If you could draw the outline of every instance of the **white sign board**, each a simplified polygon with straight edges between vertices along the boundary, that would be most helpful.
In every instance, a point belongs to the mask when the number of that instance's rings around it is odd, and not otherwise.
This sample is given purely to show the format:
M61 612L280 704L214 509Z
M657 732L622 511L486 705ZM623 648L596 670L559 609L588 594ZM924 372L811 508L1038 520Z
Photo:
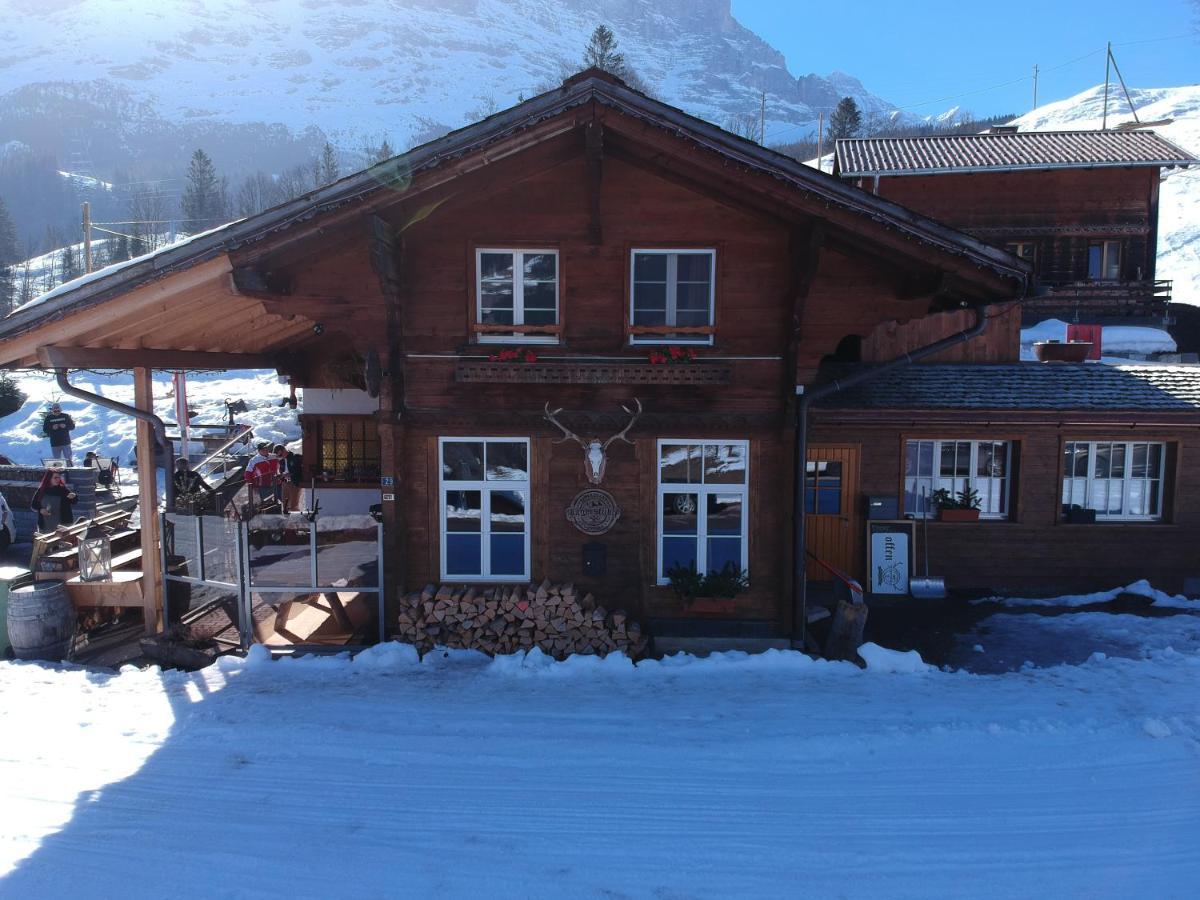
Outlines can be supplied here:
M871 534L871 553L870 592L876 594L887 594L900 595L909 593L909 533L901 531L879 531Z

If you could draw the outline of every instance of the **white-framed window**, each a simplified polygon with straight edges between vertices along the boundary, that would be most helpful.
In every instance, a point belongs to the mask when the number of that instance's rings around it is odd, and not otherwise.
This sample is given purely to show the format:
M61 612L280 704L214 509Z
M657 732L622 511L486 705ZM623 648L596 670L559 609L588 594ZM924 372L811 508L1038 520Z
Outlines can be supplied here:
M715 250L647 249L634 249L631 254L630 309L630 344L712 344L715 321Z
M1121 248L1121 240L1104 240L1090 243L1088 249L1088 279L1098 281L1116 281L1120 279Z
M668 584L668 571L677 565L705 573L719 571L731 563L740 572L748 569L747 522L748 467L749 442L724 440L660 439L658 443L657 531L658 539L657 579L659 584Z
M1073 507L1095 510L1097 519L1111 520L1148 521L1162 519L1163 474L1165 469L1166 447L1164 443L1148 442L1067 441L1064 445L1064 461L1062 503L1064 513Z
M530 444L527 438L443 437L439 439L441 579L454 582L483 581L528 581L530 576Z
M947 490L956 497L964 490L974 490L980 498L980 519L1004 519L1009 515L1010 480L1012 448L1009 441L977 440L910 440L906 442L904 512L919 517L933 515L932 495L938 490Z
M554 343L558 341L559 322L559 270L558 251L551 249L508 249L480 248L476 251L476 331L478 342L499 342Z

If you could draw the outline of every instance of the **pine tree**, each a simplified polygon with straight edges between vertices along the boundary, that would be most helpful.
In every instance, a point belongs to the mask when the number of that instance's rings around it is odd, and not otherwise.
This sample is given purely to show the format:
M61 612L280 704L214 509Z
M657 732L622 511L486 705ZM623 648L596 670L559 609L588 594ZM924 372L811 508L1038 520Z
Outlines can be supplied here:
M77 254L73 245L69 243L62 248L60 263L61 267L62 282L70 281L78 277L82 273L82 269L79 259L79 254Z
M15 227L4 201L0 197L0 315L6 315L12 309L16 293L16 274L13 266L21 260Z
M322 179L324 184L330 184L338 179L340 173L338 160L336 152L332 145L327 141L323 148L321 158L321 171Z
M228 185L226 180L218 176L211 160L202 150L197 149L192 156L187 172L185 186L181 202L181 208L186 231L193 233L208 229L223 223L228 217Z
M860 133L862 126L862 117L854 98L846 96L839 102L830 117L829 124L829 136L831 140L843 139L856 137Z
M386 137L384 137L381 144L374 149L374 157L373 162L377 163L385 161L393 157L395 153Z
M612 30L603 24L599 24L594 30L584 51L584 67L595 67L623 78L626 68L623 54L618 51L618 43Z
M0 373L0 417L6 416L20 409L27 400L27 396L7 373Z

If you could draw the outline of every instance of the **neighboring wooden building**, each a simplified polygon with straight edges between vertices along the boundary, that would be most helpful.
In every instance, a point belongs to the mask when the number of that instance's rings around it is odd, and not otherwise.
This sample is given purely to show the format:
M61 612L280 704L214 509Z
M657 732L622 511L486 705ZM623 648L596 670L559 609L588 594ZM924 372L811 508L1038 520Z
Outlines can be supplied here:
M1004 126L982 134L890 139L838 140L833 173L868 191L934 217L1033 263L1036 279L1033 295L1022 305L1026 322L1052 318L1089 323L1162 324L1171 295L1171 283L1156 279L1159 180L1163 168L1196 164L1194 155L1149 131L1020 132Z
M588 70L541 96L297 200L145 258L66 286L9 316L0 329L0 365L154 368L276 367L305 389L304 451L310 472L324 473L322 509L360 512L382 496L388 617L402 591L433 582L475 583L569 581L666 629L689 614L667 585L666 570L675 563L745 568L752 584L727 620L763 633L792 634L797 397L842 364L905 355L953 333L983 329L962 351L966 358L997 358L1012 340L1031 267L1007 252L647 98L600 71ZM824 405L814 411L806 468L813 512L837 522L810 530L810 548L834 565L862 574L864 496L894 479L897 464L857 422L840 425ZM1039 446L1016 455L1023 472L1056 465ZM954 412L973 435L987 432L975 410ZM1080 582L1096 571L1077 559ZM1191 457L1169 450L1164 465Z

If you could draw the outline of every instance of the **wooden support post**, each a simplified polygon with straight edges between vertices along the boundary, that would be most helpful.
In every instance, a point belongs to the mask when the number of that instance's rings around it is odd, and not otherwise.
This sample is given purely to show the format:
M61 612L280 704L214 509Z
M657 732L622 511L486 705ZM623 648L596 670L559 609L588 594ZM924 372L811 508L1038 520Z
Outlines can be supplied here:
M156 442L153 427L147 422L138 419L136 426L136 453L139 481L140 541L141 549L143 610L146 634L155 634L159 629L159 614L161 593L163 589L158 541L158 509L156 455ZM133 371L134 387L134 406L142 410L153 412L152 369L137 366Z
M406 491L404 473L404 375L401 282L401 259L403 248L400 236L389 223L373 215L369 221L371 260L378 278L386 309L386 347L383 356L384 373L380 388L378 423L382 476L391 478L391 484L382 485L383 552L384 556L384 620L382 630L385 638L395 630L402 597L406 587L406 552L404 504Z

